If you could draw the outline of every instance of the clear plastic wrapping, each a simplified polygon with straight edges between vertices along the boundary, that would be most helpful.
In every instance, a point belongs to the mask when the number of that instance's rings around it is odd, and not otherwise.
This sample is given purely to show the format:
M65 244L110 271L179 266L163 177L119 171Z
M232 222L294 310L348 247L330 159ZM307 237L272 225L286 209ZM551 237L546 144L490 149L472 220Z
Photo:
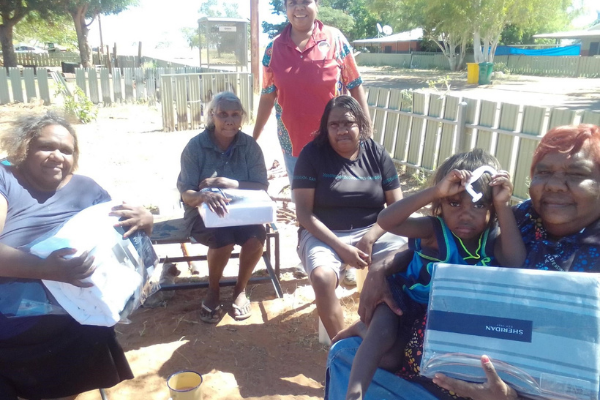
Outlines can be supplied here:
M118 218L108 215L112 207L119 203L110 202L89 207L73 217L51 235L39 239L26 247L29 252L42 258L49 256L53 251L64 248L77 248L76 256L86 251L94 256L95 271L87 280L95 285L89 288L82 288L62 282L9 279L0 279L0 312L5 316L11 318L27 316L55 314L69 314L80 323L90 325L111 326L120 321L127 322L128 315L143 304L146 299L160 289L160 273L157 268L158 258L147 235L143 232L137 231L128 238L123 240L124 228L114 228Z
M431 289L420 374L432 378L438 371L454 378L472 382L484 382L486 378L479 358L484 354L490 357L500 377L523 397L560 400L598 400L600 368L600 301L600 274L577 273L441 264L437 264L432 275Z

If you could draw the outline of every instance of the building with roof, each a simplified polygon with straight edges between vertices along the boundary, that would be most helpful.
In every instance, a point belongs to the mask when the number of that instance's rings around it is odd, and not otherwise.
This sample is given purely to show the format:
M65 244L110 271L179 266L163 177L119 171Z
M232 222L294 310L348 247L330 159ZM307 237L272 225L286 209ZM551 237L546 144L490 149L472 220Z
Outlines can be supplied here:
M532 37L539 38L554 39L558 41L564 39L579 40L581 43L581 47L580 56L593 56L600 55L600 24L597 24L586 30L582 30L562 32L549 33L537 34Z
M409 53L415 51L420 51L423 37L423 31L420 27L412 30L387 36L367 39L354 40L352 43L355 48L366 47L372 52L391 53Z

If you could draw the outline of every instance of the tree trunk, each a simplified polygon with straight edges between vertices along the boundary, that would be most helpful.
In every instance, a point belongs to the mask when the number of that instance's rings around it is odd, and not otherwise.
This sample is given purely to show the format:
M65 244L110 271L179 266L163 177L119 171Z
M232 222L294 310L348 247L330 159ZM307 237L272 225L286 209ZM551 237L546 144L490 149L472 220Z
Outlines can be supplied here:
M500 39L498 36L496 39L491 42L490 51L490 62L493 62L495 54L496 49Z
M91 56L91 50L88 41L88 36L89 30L86 24L85 19L85 7L78 7L76 10L70 11L70 13L74 21L75 28L77 36L78 43L78 47L80 52L81 63L84 68L88 68L92 65Z
M465 63L464 61L466 53L467 43L467 35L466 32L462 39L460 49L460 62L459 69L461 69L461 70L465 67Z
M478 30L475 30L473 34L473 43L474 57L475 63L480 63L485 61L484 58L481 47L481 39L480 34Z
M13 26L15 25L9 22L4 22L4 24L0 25L0 40L3 57L3 63L5 68L12 67L16 67L17 65L16 55L14 51L13 40Z

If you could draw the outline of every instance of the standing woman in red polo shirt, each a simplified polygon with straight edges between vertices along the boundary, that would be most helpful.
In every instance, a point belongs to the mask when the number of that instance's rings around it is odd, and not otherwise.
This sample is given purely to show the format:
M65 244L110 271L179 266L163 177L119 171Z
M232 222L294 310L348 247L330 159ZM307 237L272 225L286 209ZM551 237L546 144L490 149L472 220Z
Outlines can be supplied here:
M297 158L305 145L313 139L312 134L318 130L320 119L329 100L343 94L349 94L357 100L368 117L369 113L361 79L348 41L338 29L325 25L316 19L319 0L284 0L289 23L280 34L267 46L263 60L263 85L253 137L258 139L275 105L276 111L278 136L283 153L287 171L291 184Z

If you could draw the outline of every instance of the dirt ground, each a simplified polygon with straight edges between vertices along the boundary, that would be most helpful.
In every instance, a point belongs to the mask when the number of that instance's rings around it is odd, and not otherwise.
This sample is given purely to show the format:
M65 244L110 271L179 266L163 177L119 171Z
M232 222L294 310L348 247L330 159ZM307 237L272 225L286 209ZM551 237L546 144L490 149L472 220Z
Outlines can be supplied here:
M477 85L467 84L467 72L452 72L432 70L413 70L388 67L359 67L366 86L403 89L418 89L429 88L428 81L435 81L447 76L451 89L450 94L469 98L490 100L516 104L555 107L559 106L571 109L600 109L600 78L567 78L547 77L507 74L495 74L490 85ZM436 85L441 89L443 85Z
M116 325L117 336L125 351L135 375L134 379L107 390L110 400L142 399L167 400L169 396L165 381L170 374L182 370L193 370L203 374L204 400L229 399L317 399L323 397L327 346L318 343L317 318L313 292L306 278L295 278L293 271L299 261L295 251L297 237L295 224L280 222L283 299L277 299L271 284L250 285L248 291L252 304L252 317L239 323L227 314L217 326L203 323L198 317L200 302L207 290L202 289L173 292L160 307L139 309L130 318L132 323ZM198 131L162 132L160 108L146 105L127 105L100 109L98 121L87 125L76 125L81 145L80 173L92 177L117 200L157 207L160 211L159 219L181 216L175 184L179 168L179 156L186 143ZM489 96L500 99L505 86L515 86L510 96L533 93L540 98L545 98L544 90L556 89L552 96L570 101L597 101L600 96L600 80L557 80L550 83L544 78L530 78L536 81L529 86L527 77L522 79L512 78L497 87L482 89ZM424 72L408 75L406 70L399 71L383 68L361 68L366 83L374 86L399 87L427 87L426 81L446 74ZM267 166L282 158L275 134L275 123L271 120L259 142L264 153ZM344 307L345 317L348 324L357 319L358 294L355 289L340 288L337 293ZM0 107L0 130L7 127L6 122L19 114L41 110L39 106L11 105ZM270 195L278 196L287 182L287 176L271 180ZM181 255L178 246L156 246L158 255ZM230 310L232 291L231 287L221 290L225 310ZM458 73L451 78L453 90L460 91L463 78ZM419 185L409 177L403 177L403 187L407 192ZM95 400L100 398L98 390L80 395L80 400ZM231 260L225 272L226 276L235 276L237 269L236 261ZM264 274L264 266L261 260L255 274ZM202 253L202 246L192 246L192 253ZM177 266L186 276L186 266L181 264ZM573 86L572 81L584 85L587 89ZM249 126L243 129L249 134L253 128Z

